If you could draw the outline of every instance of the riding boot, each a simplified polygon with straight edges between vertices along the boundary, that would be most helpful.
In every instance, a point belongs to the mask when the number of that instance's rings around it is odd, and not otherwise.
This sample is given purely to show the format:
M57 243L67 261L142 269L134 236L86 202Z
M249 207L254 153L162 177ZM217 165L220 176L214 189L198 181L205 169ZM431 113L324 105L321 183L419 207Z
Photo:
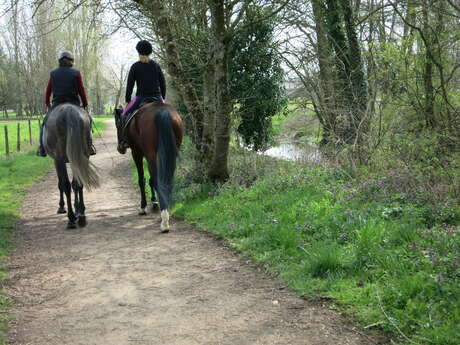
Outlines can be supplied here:
M96 149L92 142L92 136L90 135L88 139L88 145L89 151L89 155L95 155L96 153Z
M119 140L117 147L118 152L121 154L125 154L128 148L130 147L128 142L126 138L126 130L125 126L127 118L127 116L126 115L121 117L121 125L120 123L121 129L121 137Z
M96 149L94 145L93 146L92 135L92 130L90 130L87 136L87 140L88 154L91 156L96 154Z
M87 143L89 152L88 152L90 156L96 154L96 149L94 145L93 144L92 139L93 125L93 121L92 117L91 117L88 112L88 116L90 121L90 131L88 135L87 136Z
M121 138L117 146L117 151L121 154L125 154L128 148L130 147L128 142L125 140L127 139Z
M125 140L127 139L122 139L120 145L125 149L130 148L129 143Z
M122 137L120 143L121 148L126 152L126 150L130 147L127 138L127 129L125 128L125 124L123 124ZM124 118L124 122L128 119Z
M117 150L120 154L124 154L126 153L126 149L121 145L121 141L120 144L119 142L117 146Z
M46 120L47 117L45 115L45 117L41 126L40 125L39 143L39 147L36 154L38 156L45 157L47 156L43 143L43 131Z

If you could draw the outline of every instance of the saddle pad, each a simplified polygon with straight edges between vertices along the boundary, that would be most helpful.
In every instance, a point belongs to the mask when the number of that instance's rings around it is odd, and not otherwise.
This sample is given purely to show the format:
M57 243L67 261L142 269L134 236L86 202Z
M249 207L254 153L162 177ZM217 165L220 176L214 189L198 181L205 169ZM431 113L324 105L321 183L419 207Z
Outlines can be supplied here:
M125 130L129 124L130 122L144 106L152 103L159 102L156 100L148 100L141 103L141 104L138 109L137 109L132 113L129 116L126 120L124 125L123 128Z

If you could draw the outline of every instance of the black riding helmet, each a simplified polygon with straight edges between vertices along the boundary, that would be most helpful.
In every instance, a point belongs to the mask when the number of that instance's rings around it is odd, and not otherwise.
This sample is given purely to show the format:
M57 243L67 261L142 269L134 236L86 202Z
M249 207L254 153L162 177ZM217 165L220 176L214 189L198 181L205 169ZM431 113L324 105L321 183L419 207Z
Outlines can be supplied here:
M145 40L142 40L138 42L136 46L136 49L140 55L143 55L147 56L151 54L153 50L152 47L151 43Z

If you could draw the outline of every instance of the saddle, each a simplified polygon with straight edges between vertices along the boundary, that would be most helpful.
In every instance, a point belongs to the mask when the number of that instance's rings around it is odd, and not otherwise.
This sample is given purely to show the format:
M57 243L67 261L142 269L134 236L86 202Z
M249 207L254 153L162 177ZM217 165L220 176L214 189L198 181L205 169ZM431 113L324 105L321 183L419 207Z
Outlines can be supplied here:
M130 122L137 114L141 109L144 106L151 103L155 103L164 104L161 100L156 99L158 98L151 97L147 97L149 98L146 98L142 101L137 109L132 113L129 116L124 122L123 127L123 134L126 138L125 133L125 132Z
M122 137L121 141L118 146L120 147L118 149L120 153L125 153L126 149L130 147L129 143L127 139L127 130L128 126L131 121L138 113L142 108L144 106L151 103L155 103L164 104L164 102L153 97L149 97L149 98L144 99L136 110L132 113L131 113L127 119L125 119L121 125L121 130Z

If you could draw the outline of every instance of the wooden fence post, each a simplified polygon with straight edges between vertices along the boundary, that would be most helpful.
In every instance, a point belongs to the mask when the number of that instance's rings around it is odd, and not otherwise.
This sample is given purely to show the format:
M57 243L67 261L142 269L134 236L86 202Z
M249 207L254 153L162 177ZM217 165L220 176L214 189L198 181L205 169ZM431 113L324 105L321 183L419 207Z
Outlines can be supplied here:
M29 143L31 146L33 142L32 137L31 121L29 118L28 122L29 138Z
M20 147L21 143L20 138L21 140L20 133L20 122L18 122L17 125L17 151L20 152Z
M4 126L5 140L5 148L6 156L9 156L9 150L8 133L8 129L6 125Z

